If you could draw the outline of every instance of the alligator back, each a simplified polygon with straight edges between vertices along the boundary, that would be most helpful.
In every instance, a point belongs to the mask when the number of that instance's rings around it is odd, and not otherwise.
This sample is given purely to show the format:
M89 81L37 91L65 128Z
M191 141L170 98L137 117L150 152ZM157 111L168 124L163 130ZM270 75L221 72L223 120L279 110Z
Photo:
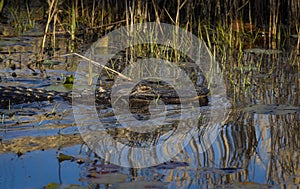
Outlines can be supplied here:
M31 88L11 86L0 86L0 102L1 108L6 108L12 105L28 103L36 102L49 101L54 101L55 99L59 99L71 102L73 97L80 97L83 99L89 99L87 96L86 98L84 93L79 93L74 91L72 92L65 92L49 91L44 89L36 88ZM161 98L166 104L178 104L184 101L191 101L199 99L200 105L207 105L207 95L209 92L208 88L202 87L196 89L198 95L197 97L184 99L178 97L177 93L171 89L158 89L157 85L152 85L145 86L138 86L132 90L130 94L130 98L131 102L141 104L142 103L147 104L151 101L155 99ZM95 96L95 102L99 104L110 104L111 96L111 90L96 90L94 94ZM113 94L114 97L116 95L120 97L127 95L122 93L122 89L116 93L118 94Z
M11 86L0 86L0 102L1 106L6 106L10 105L28 103L46 101L53 101L54 98L58 96L63 99L66 100L70 100L71 98L70 92L64 92L48 91L44 89L34 88L21 87Z

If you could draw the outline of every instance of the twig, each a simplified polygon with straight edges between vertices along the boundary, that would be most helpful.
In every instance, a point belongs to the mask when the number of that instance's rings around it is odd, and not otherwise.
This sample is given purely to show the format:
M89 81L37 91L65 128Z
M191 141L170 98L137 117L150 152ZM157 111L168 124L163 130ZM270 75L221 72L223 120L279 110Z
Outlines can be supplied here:
M77 53L71 53L69 54L61 55L61 57L71 56L74 55L79 57L85 60L89 61L95 65L100 66L103 68L108 70L117 74L124 79L129 80L127 81L132 81L132 79L126 76L121 73L110 68L106 66L101 64L98 62L92 60L84 56Z

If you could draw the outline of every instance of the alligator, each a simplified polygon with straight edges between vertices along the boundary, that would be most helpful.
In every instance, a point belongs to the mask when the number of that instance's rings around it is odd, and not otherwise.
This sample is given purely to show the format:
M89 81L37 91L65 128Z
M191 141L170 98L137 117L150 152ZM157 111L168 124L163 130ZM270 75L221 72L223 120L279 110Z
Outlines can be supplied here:
M14 86L6 86L0 85L0 102L1 108L7 108L10 106L20 104L38 102L47 101L51 102L61 100L72 102L72 98L83 97L85 91L75 92L75 90L67 92L49 91L45 89L41 88L26 87ZM183 98L179 98L175 90L156 83L151 83L148 85L145 84L141 85L137 85L132 91L129 96L129 99L134 102L137 102L141 104L146 103L150 101L160 99L166 104L178 104L184 101L192 101L199 100L200 105L206 105L208 101L207 98L209 91L206 87L201 86L196 87L197 96ZM111 104L111 90L107 89L99 88L94 92L96 104L103 104L107 105ZM124 96L121 91L114 95Z

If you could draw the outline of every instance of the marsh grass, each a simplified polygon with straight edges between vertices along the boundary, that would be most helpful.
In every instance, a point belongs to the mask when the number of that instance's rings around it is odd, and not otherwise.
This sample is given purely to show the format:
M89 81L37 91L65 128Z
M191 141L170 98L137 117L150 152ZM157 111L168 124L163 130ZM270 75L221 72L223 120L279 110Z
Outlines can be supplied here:
M70 37L70 52L73 53L77 52L78 43L83 41L88 43L87 38L92 40L95 38L86 36L92 36L101 37L112 30L121 26L144 23L154 21L157 23L169 23L182 28L193 33L206 43L208 47L212 52L212 56L217 59L225 72L234 70L244 68L245 49L257 48L268 49L283 49L290 52L291 64L296 65L299 52L300 40L299 6L298 0L274 1L221 0L212 1L200 0L173 0L169 1L155 0L149 0L143 1L139 0L127 1L107 0L101 1L89 0L85 1L81 0L64 1L52 0L47 0L47 19L45 24L44 35L41 47L40 59L43 59L47 38L54 50L55 48L55 36L58 34L63 34ZM185 61L182 54L176 47L184 46L186 44L179 44L175 37L171 44L176 48L163 47L154 43L137 45L126 49L125 61L132 61L138 57L145 57L162 58L176 64ZM28 21L26 27L35 27L35 19L32 15L32 11L28 3L23 12ZM21 15L16 10L11 10L12 14L15 18L15 27L25 28L25 26L17 16ZM258 70L263 66L261 61L255 62L252 61L253 66L258 66ZM147 27L147 31L154 36L157 31ZM176 28L171 35L176 36L177 33ZM287 40L291 35L299 37ZM250 84L246 79L244 86ZM111 64L114 70L116 62ZM135 33L135 37L140 38L139 34Z
M169 23L192 32L207 42L211 50L213 45L219 44L226 41L230 48L242 49L249 44L254 44L258 37L264 37L266 42L266 48L278 48L278 45L284 36L288 36L292 34L299 34L299 0L271 1L262 1L256 0L252 1L240 0L218 0L214 1L198 0L173 0L169 1L155 0L148 0L144 1L138 0L129 1L105 0L101 1L91 0L74 0L68 1L48 0L46 1L48 9L45 30L45 39L49 34L49 30L52 30L51 35L63 32L69 35L73 42L78 35L92 35L92 33L98 33L98 38L121 25L129 25L151 21ZM10 9L15 18L15 28L35 27L35 19L28 1L26 1L25 10L15 9ZM27 24L22 23L22 13L28 22ZM46 40L43 38L42 49L44 50ZM11 5L18 4L17 0L10 2ZM177 57L177 51L174 49L175 57ZM55 46L55 40L53 40L53 46ZM2 2L4 1L0 1L0 7Z
M49 6L48 14L55 11L62 10L70 15L68 20L64 14L58 15L62 25L69 26L72 40L75 40L75 36L85 31L90 31L105 34L115 27L117 27L121 24L130 25L150 21L170 23L183 28L196 34L207 42L209 48L212 49L212 45L217 45L217 51L224 49L222 46L227 45L240 51L254 45L258 38L264 37L266 41L266 48L276 48L284 33L299 33L299 20L295 19L299 13L297 0L291 0L287 3L280 3L276 1L265 2L261 2L257 0L253 2L241 0L217 0L212 2L202 1L173 0L168 2L158 0L144 1L137 0L120 2L115 0L110 0L98 2L94 0L86 1L82 1L76 0L62 3L58 6L51 6L55 0L52 0ZM287 15L279 10L284 7L290 8L291 12ZM259 10L265 8L264 14L253 14L253 10ZM48 23L52 21L52 17L48 15ZM282 28L283 23L289 28ZM177 57L177 51L174 49L175 57ZM289 16L285 19L283 16ZM286 24L287 20L290 22ZM118 21L125 21L120 23Z
M27 2L26 5L26 10L24 11L19 11L20 7L9 7L9 11L12 16L12 25L16 32L14 33L18 33L20 34L34 28L35 26L35 19L32 10L31 11Z
M0 0L0 13L1 13L3 8L4 2L4 0Z

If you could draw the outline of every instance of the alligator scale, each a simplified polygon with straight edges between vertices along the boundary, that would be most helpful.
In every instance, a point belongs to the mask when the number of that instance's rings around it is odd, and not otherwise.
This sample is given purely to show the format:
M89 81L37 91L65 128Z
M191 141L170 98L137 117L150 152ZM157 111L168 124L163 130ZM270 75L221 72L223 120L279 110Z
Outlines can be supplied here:
M83 97L86 93L86 91L77 92L73 91L67 92L50 91L40 88L33 88L10 86L6 86L0 85L0 102L1 108L8 108L8 106L12 105L28 103L37 102L62 100L72 102L72 98L78 98ZM184 101L192 101L199 100L200 105L203 105L207 103L207 94L209 93L209 89L202 87L197 87L195 88L197 96L192 97L180 98L178 97L177 92L173 89L157 83L153 82L149 82L147 83L143 83L133 88L129 95L130 101L140 103L146 103L150 101L160 99L166 104L178 104ZM96 90L91 94L95 95L95 100L96 104L102 104L107 105L111 103L111 89L103 90L101 87L101 90ZM120 91L118 91L114 94L121 97L126 95L122 91L123 86ZM188 94L189 94L189 91L184 91Z

